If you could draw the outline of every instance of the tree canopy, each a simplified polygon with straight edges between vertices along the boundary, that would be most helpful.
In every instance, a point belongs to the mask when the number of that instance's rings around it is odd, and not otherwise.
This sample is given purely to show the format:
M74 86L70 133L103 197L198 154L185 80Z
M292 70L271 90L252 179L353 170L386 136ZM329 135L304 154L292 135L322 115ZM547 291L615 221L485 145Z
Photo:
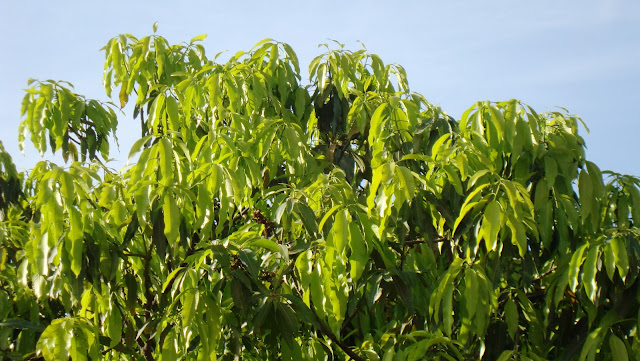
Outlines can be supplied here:
M155 34L138 39L128 34L113 37L105 46L104 88L111 102L85 98L67 82L30 80L21 108L20 143L28 138L38 151L62 154L65 164L42 161L28 172L19 172L0 142L0 354L4 359L87 360L470 360L640 360L639 321L640 179L602 170L585 158L585 142L578 132L581 120L564 109L540 114L519 100L476 102L456 120L409 88L406 71L399 65L387 64L364 48L354 52L337 43L312 60L304 77L294 50L287 44L267 39L222 61L206 56L201 35L175 46ZM132 102L134 119L140 123L140 138L130 149L128 166L119 171L108 166L120 109Z

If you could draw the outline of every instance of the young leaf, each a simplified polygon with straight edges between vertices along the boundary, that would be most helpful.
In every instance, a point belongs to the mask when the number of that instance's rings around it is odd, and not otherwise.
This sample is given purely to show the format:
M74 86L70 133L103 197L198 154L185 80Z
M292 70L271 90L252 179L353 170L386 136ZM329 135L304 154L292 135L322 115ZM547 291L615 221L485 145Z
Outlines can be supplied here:
M194 37L190 40L190 44L193 44L195 42L204 40L207 36L207 34L202 34L195 37Z
M495 250L497 243L497 239L501 226L501 207L498 201L492 200L485 208L485 214L484 212L482 227L486 246L488 250Z

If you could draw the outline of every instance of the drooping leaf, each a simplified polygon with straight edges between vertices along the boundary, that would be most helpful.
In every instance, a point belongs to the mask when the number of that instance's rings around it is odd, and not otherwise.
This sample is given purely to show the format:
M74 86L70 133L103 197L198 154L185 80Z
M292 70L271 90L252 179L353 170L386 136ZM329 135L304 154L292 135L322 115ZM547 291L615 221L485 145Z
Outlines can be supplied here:
M510 297L505 304L505 318L508 329L509 336L513 339L514 338L519 326L519 322L518 311L516 303Z
M489 202L485 208L482 226L485 243L488 249L493 251L496 247L498 234L500 230L501 226L501 207L498 201L494 200Z

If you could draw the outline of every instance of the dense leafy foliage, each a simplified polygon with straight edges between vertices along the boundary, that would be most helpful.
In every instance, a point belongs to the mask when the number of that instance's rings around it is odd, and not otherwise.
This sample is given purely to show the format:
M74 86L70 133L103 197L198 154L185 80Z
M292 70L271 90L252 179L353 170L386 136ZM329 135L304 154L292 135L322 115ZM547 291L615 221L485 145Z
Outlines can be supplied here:
M21 143L27 136L41 153L49 149L64 156L64 166L43 160L27 173L17 173L10 156L0 147L0 354L4 359L225 360L418 360L422 359L485 360L639 360L640 180L604 171L585 159L584 140L578 135L579 119L565 111L540 114L519 101L477 102L456 121L419 94L410 92L404 68L385 64L377 55L336 45L310 62L308 83L303 80L295 52L286 44L267 39L221 63L207 57L200 36L175 46L156 34L138 39L130 34L112 38L105 46L104 90L117 104L83 98L66 82L31 81L22 105ZM108 167L109 145L115 136L117 108L132 102L142 133L130 151L129 164L120 172Z

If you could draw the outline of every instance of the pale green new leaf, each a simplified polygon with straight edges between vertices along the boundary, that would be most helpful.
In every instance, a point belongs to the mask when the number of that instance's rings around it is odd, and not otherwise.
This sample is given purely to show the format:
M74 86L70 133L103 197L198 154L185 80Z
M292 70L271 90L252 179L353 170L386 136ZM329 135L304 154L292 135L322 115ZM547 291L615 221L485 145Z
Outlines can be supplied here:
M195 42L201 41L207 38L207 34L202 34L194 37L190 40L190 44L193 44Z
M482 227L485 243L488 250L495 250L497 245L498 235L502 225L501 220L501 212L502 214L500 203L495 200L491 200L485 208L485 210L483 218Z

